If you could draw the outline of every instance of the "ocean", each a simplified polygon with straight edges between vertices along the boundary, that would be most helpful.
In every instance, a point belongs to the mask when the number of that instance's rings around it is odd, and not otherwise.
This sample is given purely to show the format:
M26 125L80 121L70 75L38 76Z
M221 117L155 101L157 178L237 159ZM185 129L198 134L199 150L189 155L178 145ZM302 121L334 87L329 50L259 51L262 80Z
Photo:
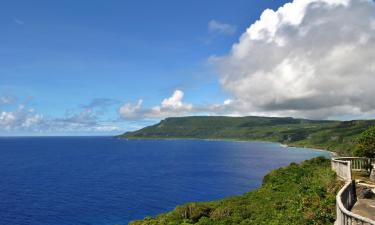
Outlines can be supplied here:
M210 201L247 192L260 186L264 175L271 170L287 165L292 162L299 162L317 156L329 156L328 152L299 148L287 148L275 143L218 141L180 140L124 140L107 137L1 137L0 142L0 225L123 225L133 220L155 215L174 209L176 205L194 201Z

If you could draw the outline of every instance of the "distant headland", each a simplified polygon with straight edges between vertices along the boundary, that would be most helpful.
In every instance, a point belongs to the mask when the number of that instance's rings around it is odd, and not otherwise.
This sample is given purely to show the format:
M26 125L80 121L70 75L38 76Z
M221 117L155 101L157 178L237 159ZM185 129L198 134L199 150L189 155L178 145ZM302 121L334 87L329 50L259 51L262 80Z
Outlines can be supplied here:
M133 139L202 139L225 140L262 141L278 142L289 146L308 147L320 149L324 149L338 153L340 155L352 155L355 144L355 138L368 128L375 125L375 120L357 120L347 121L299 119L288 117L259 117L255 116L237 117L213 116L192 116L190 117L181 117L167 118L154 125L146 127L136 131L131 132L127 132L119 136L120 138Z

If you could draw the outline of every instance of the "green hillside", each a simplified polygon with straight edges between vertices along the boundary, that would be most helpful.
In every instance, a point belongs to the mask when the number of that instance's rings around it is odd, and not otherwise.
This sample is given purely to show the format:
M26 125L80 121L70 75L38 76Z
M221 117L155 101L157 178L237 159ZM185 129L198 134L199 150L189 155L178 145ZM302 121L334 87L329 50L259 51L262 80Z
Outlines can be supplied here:
M337 152L342 155L351 155L354 144L354 138L369 127L375 125L375 120L336 121L318 120L296 119L288 117L284 118L270 117L238 117L194 116L192 117L168 118L157 124L132 132L127 132L119 137L130 139L171 139L175 138L190 139L216 139L239 140L250 140L278 142L290 145L325 149Z
M176 207L173 211L158 216L154 218L148 217L143 220L131 222L130 225L187 225L191 224L198 225L221 225L274 224L286 224L291 225L296 224L333 224L335 217L335 195L342 184L336 180L336 175L331 169L329 160L320 157L306 161L300 164L293 163L287 167L278 169L273 171L264 177L262 187L256 190L252 191L240 196L232 197L217 201L201 203L191 203Z

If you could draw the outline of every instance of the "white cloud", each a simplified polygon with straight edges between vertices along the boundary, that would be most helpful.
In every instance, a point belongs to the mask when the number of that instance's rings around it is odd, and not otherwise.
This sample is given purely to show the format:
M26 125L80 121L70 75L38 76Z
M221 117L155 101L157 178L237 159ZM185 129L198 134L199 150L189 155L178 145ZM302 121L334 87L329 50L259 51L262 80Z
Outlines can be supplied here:
M100 121L100 116L105 108L111 105L111 101L102 99L94 99L90 104L81 106L78 110L72 112L68 111L65 116L56 118L51 118L43 116L41 113L37 113L35 109L29 106L30 102L20 103L13 101L9 104L12 109L4 110L0 109L0 135L27 134L65 134L69 133L72 134L93 133L93 132L97 133L120 132L120 129L114 121ZM1 96L0 100L4 98Z
M179 116L186 115L193 110L193 105L189 103L185 103L182 101L184 96L184 93L180 90L175 90L171 97L167 98L162 101L160 106L156 106L152 108L149 112L146 113L146 117L153 118L161 118L166 117Z
M210 32L222 34L231 35L235 33L236 31L236 26L225 23L220 22L216 20L210 20L208 24L208 29Z
M228 99L224 101L223 104L224 105L228 105L232 104L233 100L232 99Z
M41 119L41 115L35 113L33 108L29 107L25 104L17 104L16 98L12 96L0 96L0 131L5 130L10 131L24 128L28 128L32 126L37 123ZM7 110L1 108L6 105Z
M3 104L9 104L14 102L15 100L15 98L11 96L0 96L0 105Z
M3 111L2 113L1 111L0 118L0 125L3 126L8 127L13 124L16 120L16 118L15 113L11 112L9 112Z
M23 121L21 126L27 128L29 128L33 126L43 120L43 116L39 114L35 114L37 115L33 115L25 118L24 121Z
M39 114L34 113L33 110L32 110L28 108L23 105L20 105L17 110L11 111L0 111L0 132L1 130L12 131L19 130L33 128L35 124L36 125L41 121L42 121L43 116Z
M183 102L184 93L180 90L175 90L173 94L169 97L161 101L160 105L155 106L151 108L142 109L143 100L139 100L137 104L126 103L119 108L118 112L123 119L129 119L150 118L148 119L155 118L160 118L181 116L185 116L195 111L193 104Z
M192 104L184 103L182 102L184 95L184 93L180 90L175 90L172 96L163 100L161 104L161 108L164 109L170 109L177 110L181 109L186 110L191 110L192 108Z
M229 55L214 59L221 75L220 81L223 88L232 94L233 101L231 105L232 110L246 114L256 114L286 116L298 116L316 118L325 118L346 115L363 115L375 113L375 103L373 99L375 92L373 87L375 83L375 32L374 26L375 16L375 3L371 0L294 0L275 11L268 9L264 11L259 20L252 24L233 47Z
M143 101L141 98L135 105L131 103L126 103L122 106L119 108L118 113L119 113L121 117L126 118L134 118L138 117L142 107Z

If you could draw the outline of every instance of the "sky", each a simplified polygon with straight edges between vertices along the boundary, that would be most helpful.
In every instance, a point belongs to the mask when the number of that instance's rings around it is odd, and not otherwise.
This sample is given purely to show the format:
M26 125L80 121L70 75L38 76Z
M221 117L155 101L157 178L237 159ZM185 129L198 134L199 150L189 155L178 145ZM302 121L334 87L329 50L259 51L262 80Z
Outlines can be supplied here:
M175 1L171 0L149 1L140 0L76 1L71 0L51 1L14 1L3 1L0 10L0 26L2 30L0 37L0 136L47 135L114 135L155 123L167 117L199 115L217 115L240 116L252 115L273 116L287 116L316 119L364 119L375 118L375 101L373 101L375 80L375 6L374 0L299 0L289 1L267 0L258 1L238 0L225 1L207 0Z

